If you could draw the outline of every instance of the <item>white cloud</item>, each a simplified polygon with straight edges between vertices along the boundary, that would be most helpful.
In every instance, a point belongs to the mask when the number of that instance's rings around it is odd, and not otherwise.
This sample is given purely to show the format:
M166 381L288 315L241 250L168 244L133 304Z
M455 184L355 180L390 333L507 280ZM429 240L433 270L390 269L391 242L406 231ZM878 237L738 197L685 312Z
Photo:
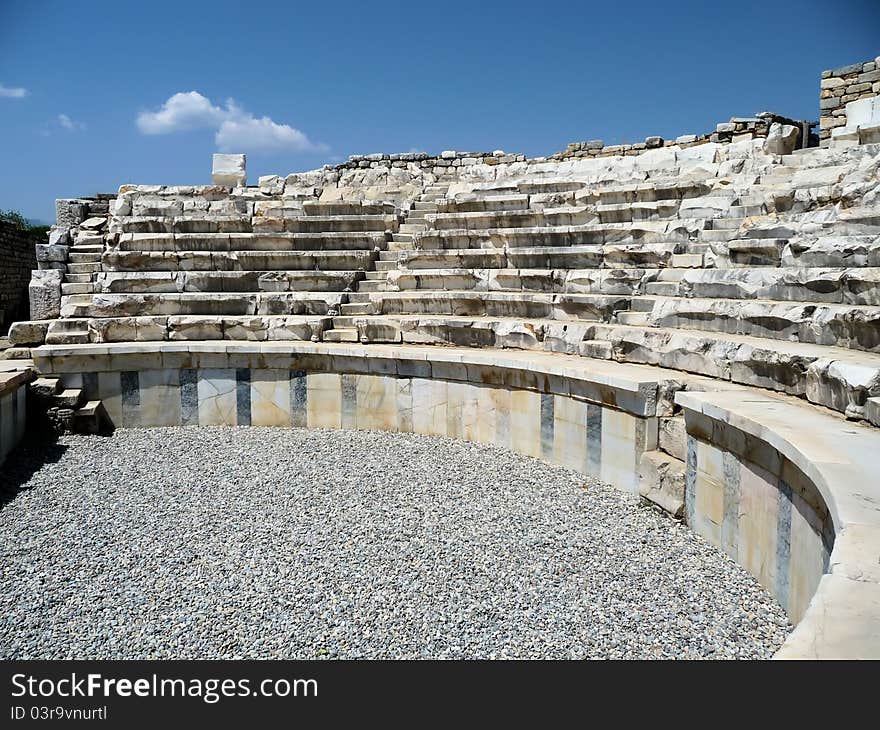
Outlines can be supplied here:
M66 130L71 131L83 131L87 128L85 124L71 119L68 115L62 113L58 115L57 120L59 125Z
M0 82L0 98L8 98L19 99L25 97L28 93L27 89L19 87L7 87Z
M229 114L233 113L234 106L225 110L215 106L205 97L195 91L185 93L177 93L172 96L155 112L141 112L137 118L137 126L142 133L150 135L166 134L203 128L217 128Z
M49 137L62 131L69 132L79 132L87 130L86 124L73 119L67 114L61 113L51 120L41 124L38 133L44 137Z
M267 117L258 118L239 107L233 99L228 99L223 107L217 106L198 91L174 93L157 111L144 111L139 114L136 121L137 127L143 134L154 135L199 129L215 129L215 141L219 150L225 152L290 150L300 152L327 151L327 145L312 142L303 132L288 125L278 123Z

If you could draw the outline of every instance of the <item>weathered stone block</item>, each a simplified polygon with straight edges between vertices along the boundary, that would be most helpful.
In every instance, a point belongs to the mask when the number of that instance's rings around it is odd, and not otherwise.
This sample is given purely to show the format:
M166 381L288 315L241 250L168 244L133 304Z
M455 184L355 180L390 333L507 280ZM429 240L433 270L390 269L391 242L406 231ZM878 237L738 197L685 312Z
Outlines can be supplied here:
M656 504L676 518L682 518L684 509L685 463L659 451L646 451L641 456L639 464L639 495Z
M32 271L32 277L28 288L30 303L30 316L32 320L54 319L60 316L61 302L61 286L63 279L63 273L56 269Z
M231 187L243 187L247 185L246 162L246 155L242 154L213 154L212 184L217 185Z

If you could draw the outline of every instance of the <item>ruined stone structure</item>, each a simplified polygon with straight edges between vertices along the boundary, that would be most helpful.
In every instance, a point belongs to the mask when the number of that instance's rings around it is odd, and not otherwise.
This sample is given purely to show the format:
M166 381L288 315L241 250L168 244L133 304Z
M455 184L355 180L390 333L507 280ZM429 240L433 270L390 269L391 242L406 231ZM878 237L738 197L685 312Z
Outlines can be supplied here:
M880 253L880 108L874 98L850 100L826 147L807 147L809 128L772 115L733 120L709 135L614 148L582 142L551 158L530 159L500 151L356 156L341 165L245 184L244 156L217 156L212 186L122 186L112 200L60 201L58 227L37 254L42 266L31 284L33 320L13 326L6 368L31 367L40 375L33 387L62 421L96 429L105 417L116 426L232 424L382 429L445 435L499 445L571 467L643 496L687 523L750 570L799 624L779 656L880 656Z
M13 321L23 318L27 311L27 292L31 271L36 265L33 239L25 232L13 225L0 221L0 333L5 332Z
M868 102L864 100L875 100L880 94L880 61L875 59L870 61L851 65L823 72L821 82L821 116L819 137L823 145L827 145L837 130L845 126L851 129L859 123L853 124L853 109L865 109L864 118L872 119L871 107L876 101ZM849 104L857 101L862 103L848 109Z

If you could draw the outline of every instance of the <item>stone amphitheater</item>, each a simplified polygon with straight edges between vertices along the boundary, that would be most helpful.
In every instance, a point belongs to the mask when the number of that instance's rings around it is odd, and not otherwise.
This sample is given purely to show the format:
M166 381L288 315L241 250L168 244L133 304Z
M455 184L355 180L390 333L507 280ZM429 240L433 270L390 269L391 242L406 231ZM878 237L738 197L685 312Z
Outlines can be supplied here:
M606 147L601 141L578 142L550 157L533 159L500 151L354 155L344 164L247 183L245 155L214 155L212 185L122 185L115 194L57 201L57 221L46 244L39 245L30 287L31 320L14 323L1 363L3 454L37 426L82 433L181 426L275 426L393 432L438 437L454 462L460 440L491 446L484 459L500 458L499 447L564 468L661 510L752 576L782 609L792 626L772 653L781 658L880 657L880 58L822 74L820 128L771 113L730 120L709 133Z

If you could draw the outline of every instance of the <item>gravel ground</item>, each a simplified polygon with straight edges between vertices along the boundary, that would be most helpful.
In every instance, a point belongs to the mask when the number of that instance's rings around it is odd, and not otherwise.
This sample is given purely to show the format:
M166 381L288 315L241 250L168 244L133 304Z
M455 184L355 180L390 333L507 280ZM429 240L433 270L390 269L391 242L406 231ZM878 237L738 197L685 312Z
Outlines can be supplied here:
M5 505L0 512L0 658L539 658L770 657L791 629L782 610L742 568L682 526L642 505L633 497L567 470L494 448L431 437L364 432L249 428L179 428L118 431L112 438L69 436L52 446L28 446L9 459L0 478Z

